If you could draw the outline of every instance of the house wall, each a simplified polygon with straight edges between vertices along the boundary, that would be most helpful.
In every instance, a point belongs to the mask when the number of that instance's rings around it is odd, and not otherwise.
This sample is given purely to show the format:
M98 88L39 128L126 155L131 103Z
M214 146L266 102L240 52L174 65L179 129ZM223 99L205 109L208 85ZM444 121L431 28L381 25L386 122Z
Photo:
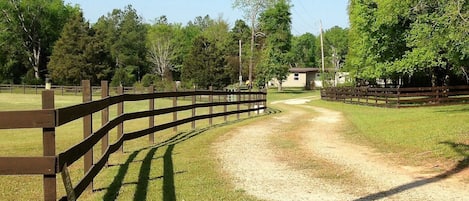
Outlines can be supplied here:
M288 77L287 78L282 84L283 87L300 87L309 89L313 88L322 87L322 83L320 79L319 73L313 72L308 72L304 73L289 73ZM277 87L278 86L278 82L275 78L269 82L269 86L273 87ZM297 76L294 75L297 74ZM312 84L313 86L310 85Z
M282 84L283 87L305 87L306 85L307 77L306 73L289 73L288 77L287 78Z

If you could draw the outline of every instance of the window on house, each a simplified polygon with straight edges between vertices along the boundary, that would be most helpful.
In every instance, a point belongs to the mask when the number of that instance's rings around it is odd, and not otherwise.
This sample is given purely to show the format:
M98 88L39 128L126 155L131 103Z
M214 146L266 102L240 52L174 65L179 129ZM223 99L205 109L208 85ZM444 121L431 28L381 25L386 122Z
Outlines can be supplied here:
M294 80L299 80L299 73L294 73Z

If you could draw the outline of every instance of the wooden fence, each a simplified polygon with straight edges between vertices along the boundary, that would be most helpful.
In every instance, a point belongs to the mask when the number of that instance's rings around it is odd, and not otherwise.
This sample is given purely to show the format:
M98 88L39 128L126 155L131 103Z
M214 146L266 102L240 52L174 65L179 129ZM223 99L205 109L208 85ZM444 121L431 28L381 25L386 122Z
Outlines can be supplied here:
M239 113L250 113L266 109L266 92L248 92L204 91L168 92L154 92L154 88L150 87L147 94L124 94L122 86L118 88L118 95L109 97L109 89L107 81L102 81L100 100L91 101L92 88L89 81L83 81L82 85L83 99L84 103L58 109L54 108L54 90L42 91L42 110L22 111L6 111L0 112L0 129L42 128L43 142L43 156L37 157L0 157L0 175L43 175L44 200L57 200L57 185L56 176L59 172L62 176L67 195L60 197L60 200L73 200L80 196L86 189L93 190L93 178L106 166L110 154L119 151L123 152L123 142L145 136L149 136L150 143L154 143L154 133L165 129L172 128L177 132L177 126L188 123L192 123L192 129L195 129L196 120L209 119L209 124L212 125L212 118L224 116L225 122L228 115L236 115L239 120ZM84 140L60 153L56 153L55 130L59 127L79 118L83 119ZM84 176L75 186L71 185L70 176L68 176L68 167L81 158L84 158ZM141 118L149 118L148 128L124 134L123 122ZM124 112L123 102L149 100L149 106L147 111L128 113ZM173 107L160 109L155 109L155 99L172 98ZM154 116L173 113L173 122L154 125ZM92 125L93 113L101 112L102 127L93 132ZM100 140L102 152L99 160L93 162L93 148ZM109 144L108 132L117 127L117 142ZM177 101L179 97L189 97L193 104L178 106ZM117 117L109 121L109 108L113 105L117 105ZM179 119L177 113L192 110L191 118ZM196 108L208 108L208 114L196 114ZM196 96L207 96L209 101L197 102ZM214 113L212 107L223 106L223 112ZM218 101L214 101L214 97L218 96ZM242 109L240 105L248 105Z
M335 101L339 101L347 103L369 105L381 107L393 107L397 108L406 107L433 106L455 104L469 103L469 85L464 85L462 86L452 86L430 87L397 88L383 88L361 87L337 87L325 88L321 90L321 98L324 100Z
M27 85L5 84L0 84L0 93L12 93L35 94L39 94L45 89L45 85ZM82 93L82 86L70 86L52 85L50 90L53 90L56 95L78 95ZM124 93L127 94L133 94L144 93L147 91L145 87L123 87ZM113 94L117 94L118 87L109 87L110 93ZM99 93L101 86L92 86L92 92Z

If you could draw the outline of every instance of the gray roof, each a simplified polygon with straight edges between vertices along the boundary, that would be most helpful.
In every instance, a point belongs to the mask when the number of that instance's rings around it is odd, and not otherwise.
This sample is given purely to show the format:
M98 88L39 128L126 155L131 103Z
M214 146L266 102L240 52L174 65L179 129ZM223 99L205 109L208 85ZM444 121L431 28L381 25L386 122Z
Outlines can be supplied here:
M289 72L296 73L301 73L314 72L318 72L321 70L318 68L291 68L290 67Z

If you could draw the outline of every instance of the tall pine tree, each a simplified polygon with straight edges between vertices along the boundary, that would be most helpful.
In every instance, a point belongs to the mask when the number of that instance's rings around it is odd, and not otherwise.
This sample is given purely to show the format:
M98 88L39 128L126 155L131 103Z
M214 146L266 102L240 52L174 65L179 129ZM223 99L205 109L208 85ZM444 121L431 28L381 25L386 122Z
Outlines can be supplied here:
M80 13L71 18L65 25L61 36L54 46L50 61L48 67L49 75L53 82L58 84L73 85L79 84L82 79L91 79L92 70L86 68L88 65L85 57L84 56L87 45L90 41L88 24L84 20L83 15L80 11Z

